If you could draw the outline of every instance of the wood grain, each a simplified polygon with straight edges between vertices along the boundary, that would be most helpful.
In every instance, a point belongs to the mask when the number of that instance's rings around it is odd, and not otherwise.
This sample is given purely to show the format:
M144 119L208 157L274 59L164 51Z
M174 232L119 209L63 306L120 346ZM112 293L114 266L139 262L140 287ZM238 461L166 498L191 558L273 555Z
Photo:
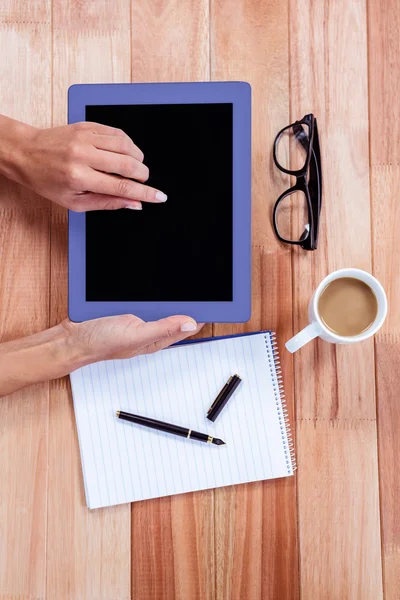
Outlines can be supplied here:
M380 558L379 500L377 481L377 446L373 341L353 346L332 346L321 341L312 342L295 355L295 391L297 400L299 472L298 483L301 588L303 597L378 599L382 597L382 576ZM291 122L312 111L318 119L321 142L322 164L324 181L320 248L312 254L300 250L293 253L294 309L294 324L297 331L307 323L307 305L312 291L323 277L335 269L350 266L371 270L367 56L366 7L362 0L349 3L344 1L319 3L290 0Z
M49 495L47 549L47 599L88 600L110 599L125 600L130 599L130 510L129 505L91 511L86 507L79 450L69 381L66 379L51 383L50 394L49 465ZM53 11L53 126L66 124L68 85L81 82L129 81L130 70L129 7L125 0L119 0L111 5L68 2L54 2ZM67 215L65 209L53 206L51 226L51 323L55 324L67 316Z
M292 318L291 261L290 250L281 248L274 237L270 223L272 207L280 192L281 186L288 185L287 179L274 169L271 157L272 144L277 131L288 123L289 115L288 60L288 19L287 4L269 0L264 3L244 0L235 3L235 8L229 3L213 0L211 4L211 79L244 80L252 85L252 101L253 137L252 145L253 185L252 197L253 247L253 303L251 320L243 326L216 326L214 330L217 335L240 331L271 329L278 333L279 346L292 335ZM296 479L292 478L283 481L252 484L227 490L216 490L216 523L217 599L256 599L297 598L299 593L297 543L296 500ZM283 368L290 415L293 419L292 372L292 361L283 355Z
M399 7L396 1L385 1L385 10L380 12L374 2L368 1L370 147L372 210L373 254L374 273L385 287L388 298L389 310L388 317L381 331L376 337L378 438L382 539L382 553L385 597L389 599L398 597L400 586L400 514L398 508L398 499L400 491L400 475L397 466L400 459L400 445L398 433L400 425L399 401L397 392L400 367L399 347L400 341L400 313L399 309L400 287L399 265L400 245L398 233L400 226L399 193L400 185L400 149L399 142L400 126L398 117L400 106L400 83L397 65L400 48L399 32L400 22Z
M380 548L377 531L378 485L370 485L377 480L376 427L374 420L311 420L300 421L298 425L299 503L301 566L301 590L304 598L378 598L382 596L380 573Z
M130 14L130 0L115 0L111 3L107 0L96 0L96 2L87 2L80 0L52 0L53 14L53 30L59 29L68 32L74 31L79 38L84 32L89 33L105 34L107 38L111 32L120 31L129 32L131 27ZM105 50L103 54L95 54L92 52L84 54L74 52L76 58L82 60L96 56L100 67L103 57L107 63L111 56L109 52ZM116 62L121 67L125 64L127 57L126 46L123 52L119 53L113 58L118 59ZM89 83L97 74L88 68L86 74ZM56 58L56 52L54 52L54 58ZM74 70L70 74L75 75Z
M15 0L9 0L6 2L2 2L0 6L0 22L5 23L16 23L30 25L46 24L50 25L51 19L51 0L41 0L34 2Z
M205 0L159 0L155 4L142 0L131 0L132 8L132 82L198 81L208 80L210 71L209 58L209 3Z
M214 517L213 490L197 494L190 494L132 504L132 597L136 600L160 599L171 600L214 600ZM132 82L161 81L200 81L209 79L209 25L208 0L195 1L163 0L154 4L141 0L132 2ZM211 327L207 326L201 332L202 336L211 334Z
M400 479L397 467L400 455L400 443L398 434L400 419L400 409L397 390L398 384L398 374L400 370L400 361L399 348L400 338L398 334L378 334L376 342L378 419L379 463L382 539L382 553L385 597L389 599L397 597L400 587L400 521L398 505L398 499L400 492Z
M400 414L398 396L400 325L399 229L400 149L399 92L400 14L397 0L378 3L371 0L283 0L125 0L86 2L74 0L8 0L0 4L0 112L42 127L65 124L67 89L71 83L113 81L248 80L253 92L253 316L247 324L214 326L214 334L270 328L277 331L291 422L296 396L298 477L192 494L93 511L86 508L71 394L68 379L31 387L0 401L0 600L192 600L361 599L398 598L400 586L399 441ZM43 329L67 316L67 216L64 210L7 181L0 180L0 337L3 341ZM316 253L287 249L275 240L269 219L274 200L290 183L271 163L271 146L278 129L311 111L317 116L321 135L324 187L320 245ZM387 291L390 315L374 341L350 347L334 347L317 341L290 358L282 343L306 323L309 294L328 272L348 265L373 270ZM213 329L208 325L201 335L209 335Z
M45 595L47 479L48 444L48 383L32 387L0 400L0 471L2 478L0 489L0 594L8 598L31 595L41 599ZM44 329L48 324L49 257L49 209L48 204L16 185L0 180L0 339L3 341ZM39 126L50 125L50 28L49 24L23 23L24 6L13 5L12 19L18 23L4 22L7 16L2 8L0 15L0 46L1 112Z

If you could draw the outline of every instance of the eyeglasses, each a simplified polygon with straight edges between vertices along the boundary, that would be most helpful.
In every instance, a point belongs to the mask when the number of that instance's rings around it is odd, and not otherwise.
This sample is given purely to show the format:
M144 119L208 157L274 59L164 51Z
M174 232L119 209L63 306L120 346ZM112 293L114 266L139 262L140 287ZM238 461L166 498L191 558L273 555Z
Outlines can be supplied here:
M320 148L316 118L312 114L308 114L301 120L286 127L279 132L275 139L273 150L273 156L275 164L282 172L296 177L296 184L284 192L276 201L273 213L273 223L276 235L282 242L301 246L304 250L313 250L317 249L322 196L322 180Z

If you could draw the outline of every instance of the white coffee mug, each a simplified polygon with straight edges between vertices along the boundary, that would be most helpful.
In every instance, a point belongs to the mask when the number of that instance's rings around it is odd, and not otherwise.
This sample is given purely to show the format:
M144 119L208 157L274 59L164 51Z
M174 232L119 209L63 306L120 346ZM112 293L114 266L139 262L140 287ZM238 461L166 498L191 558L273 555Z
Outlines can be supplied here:
M310 341L317 337L331 343L344 344L349 344L358 342L367 339L376 333L382 325L386 317L387 311L387 300L385 292L379 281L370 274L360 269L346 268L334 272L324 278L315 291L311 299L308 310L309 318L309 325L301 331L286 343L286 348L292 353L296 351ZM373 291L377 299L378 309L375 320L367 330L356 336L341 336L334 333L323 323L319 315L318 309L318 305L321 294L328 284L335 280L343 277L347 277L359 279L368 285Z

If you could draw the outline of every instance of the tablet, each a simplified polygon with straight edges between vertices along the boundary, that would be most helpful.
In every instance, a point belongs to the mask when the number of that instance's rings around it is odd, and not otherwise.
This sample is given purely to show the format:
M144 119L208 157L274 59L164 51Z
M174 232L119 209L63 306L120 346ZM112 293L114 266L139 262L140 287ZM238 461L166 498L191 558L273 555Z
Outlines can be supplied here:
M204 83L109 84L74 85L69 89L68 122L92 121L122 129L143 152L150 174L148 184L166 193L169 199L164 203L142 203L143 210L96 211L85 213L69 212L69 318L75 322L104 316L131 313L147 321L175 314L189 315L199 322L244 322L250 318L251 310L251 88L246 82L210 82Z

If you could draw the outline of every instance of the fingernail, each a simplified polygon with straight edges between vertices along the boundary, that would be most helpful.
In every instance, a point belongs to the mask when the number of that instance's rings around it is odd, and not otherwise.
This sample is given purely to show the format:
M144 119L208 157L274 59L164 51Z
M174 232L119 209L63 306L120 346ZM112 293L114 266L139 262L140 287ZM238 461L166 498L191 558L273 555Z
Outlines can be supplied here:
M167 195L162 192L158 191L157 190L155 197L157 201L161 202L165 202L167 199Z
M135 210L142 210L142 205L130 205L125 207L126 209Z
M181 331L183 332L194 331L197 329L197 325L193 322L185 322L181 327Z

